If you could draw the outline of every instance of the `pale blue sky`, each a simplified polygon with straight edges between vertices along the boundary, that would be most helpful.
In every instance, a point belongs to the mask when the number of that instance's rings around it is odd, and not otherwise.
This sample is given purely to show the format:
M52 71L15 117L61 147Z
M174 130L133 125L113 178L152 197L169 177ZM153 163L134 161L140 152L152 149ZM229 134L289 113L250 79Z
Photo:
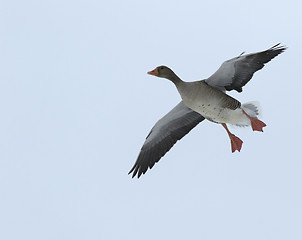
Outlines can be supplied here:
M0 7L0 195L0 240L97 239L144 239L265 240L302 239L302 186L301 129L300 125L302 80L300 75L302 47L301 18L301 1L102 1L90 0L74 1L0 0ZM265 66L244 89L243 94L229 93L242 102L257 100L261 102L263 113L262 120L268 125L261 134L250 129L235 128L231 130L244 141L242 151L232 154L229 139L224 129L219 125L204 121L181 141L151 170L138 180L126 175L134 163L146 136L155 122L179 102L180 98L174 86L168 81L150 76L145 73L162 64L169 66L184 80L191 81L209 77L227 59L234 57L243 51L254 52L267 49L279 42L290 48Z

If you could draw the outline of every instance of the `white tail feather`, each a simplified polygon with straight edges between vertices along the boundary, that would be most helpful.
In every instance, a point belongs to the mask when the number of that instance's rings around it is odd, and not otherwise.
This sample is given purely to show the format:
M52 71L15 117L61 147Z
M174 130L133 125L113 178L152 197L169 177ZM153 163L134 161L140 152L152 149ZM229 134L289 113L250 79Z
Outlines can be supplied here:
M253 102L248 102L242 105L241 108L250 116L254 118L257 118L257 116L261 116L261 110L260 103L256 101L251 101Z
M254 118L258 118L259 115L261 115L261 110L259 102L255 101L251 101L253 102L248 102L244 104L241 105L241 109L243 109L250 117ZM239 122L235 124L236 126L243 127L250 126L250 120L246 117L245 116L245 121Z

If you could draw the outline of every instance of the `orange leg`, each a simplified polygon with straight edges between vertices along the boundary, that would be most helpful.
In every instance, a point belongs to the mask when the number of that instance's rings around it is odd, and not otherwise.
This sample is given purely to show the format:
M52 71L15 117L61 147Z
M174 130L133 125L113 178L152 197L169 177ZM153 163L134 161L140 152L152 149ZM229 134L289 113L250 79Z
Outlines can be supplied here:
M231 141L231 144L232 152L235 152L237 150L240 152L242 145L243 141L239 138L233 134L229 131L226 124L224 123L222 123L222 125L226 130L228 134Z
M263 129L262 128L266 126L266 124L260 120L256 118L251 117L243 110L242 110L245 115L250 119L251 123L251 124L253 131L259 131L263 132Z

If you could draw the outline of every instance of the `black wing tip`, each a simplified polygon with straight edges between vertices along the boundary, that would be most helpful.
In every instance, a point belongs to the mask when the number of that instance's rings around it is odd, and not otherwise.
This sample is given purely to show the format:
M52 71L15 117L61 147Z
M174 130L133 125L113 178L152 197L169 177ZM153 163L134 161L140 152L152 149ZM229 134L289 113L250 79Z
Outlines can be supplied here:
M149 166L145 167L141 165L140 165L137 163L135 163L131 170L128 173L128 175L132 173L133 172L132 176L130 177L134 178L136 175L138 179L139 178L140 178L141 175L146 173L148 169Z
M128 175L130 175L134 170L136 167L136 165L134 165L132 169L128 172ZM133 172L132 176L133 179L135 175L135 174Z
M145 174L146 170L145 172L140 169L139 166L135 165L129 172L128 175L132 173L133 172L132 176L131 177L131 178L135 178L137 175L138 180L142 174ZM135 170L133 173L134 168Z
M285 51L288 47L285 45L281 45L281 43L279 43L275 45L268 50L275 51L280 51L280 53Z
M139 178L141 176L142 172L140 168L137 164L135 164L132 169L128 172L128 175L132 173L133 172L132 176L130 177L134 178L137 174L137 178Z

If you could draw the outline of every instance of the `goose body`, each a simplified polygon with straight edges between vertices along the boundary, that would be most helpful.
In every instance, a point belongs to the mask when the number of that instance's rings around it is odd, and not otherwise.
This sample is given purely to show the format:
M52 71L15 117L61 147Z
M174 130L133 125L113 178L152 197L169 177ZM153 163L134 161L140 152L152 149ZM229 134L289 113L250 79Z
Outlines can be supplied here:
M266 124L257 118L259 112L258 107L255 103L248 103L242 104L238 101L224 92L234 90L238 92L242 92L242 88L252 77L255 72L263 68L266 63L287 49L279 44L278 44L264 51L245 55L242 54L224 62L218 70L211 76L204 80L192 82L184 82L169 68L165 66L160 66L147 73L155 76L168 79L174 83L182 99L182 101L155 124L148 135L136 161L129 173L133 173L132 177L136 176L140 177L143 174L164 156L178 140L182 138L204 119L220 124L225 128L230 139L232 152L241 151L242 140L230 132L226 124L231 124L243 126L251 126L253 131L262 131Z
M176 86L178 90L185 105L196 112L200 114L208 120L218 123L224 123L235 124L239 122L248 122L248 118L240 111L237 110L242 105L239 101L219 90L209 85L204 81L190 82L183 84L177 84Z

